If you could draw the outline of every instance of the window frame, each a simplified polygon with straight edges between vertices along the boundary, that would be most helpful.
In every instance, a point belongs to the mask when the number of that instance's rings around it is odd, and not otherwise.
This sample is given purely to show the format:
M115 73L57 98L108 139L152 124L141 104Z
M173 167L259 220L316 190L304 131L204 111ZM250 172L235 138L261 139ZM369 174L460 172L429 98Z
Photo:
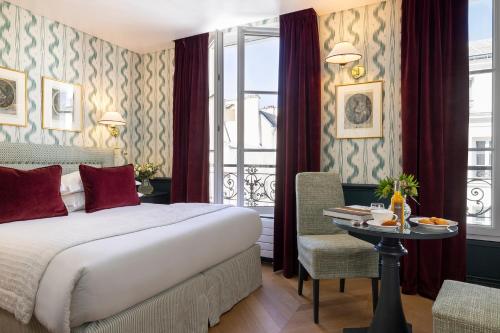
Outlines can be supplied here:
M278 94L278 91L265 91L245 90L245 36L279 37L279 28L273 28L238 27L237 38L237 103L238 107L237 118L237 205L243 207L252 208L262 214L274 214L274 206L257 206L253 207L245 206L244 191L244 181L245 167L244 158L245 152L275 152L275 149L255 149L245 148L245 144L244 140L245 134L245 125L244 121L245 109L245 104L244 102L246 94Z
M245 152L262 152L264 151L275 152L275 149L253 149L244 147L244 135L245 131L244 124L244 104L245 94L273 94L277 95L279 91L263 91L245 90L244 84L245 80L245 36L254 36L279 37L279 29L267 27L238 27L236 36L237 56L237 109L237 165L236 163L237 177L236 187L237 195L237 206L251 208L257 211L261 214L269 215L274 213L274 206L245 206L244 191L244 177L239 175L244 175L244 156ZM223 154L224 148L224 57L224 33L221 31L216 31L214 36L215 46L215 73L214 78L215 82L214 87L215 92L214 113L214 185L214 203L224 203L224 158Z
M500 147L500 135L496 135L500 132L500 114L498 109L500 108L500 15L500 6L499 1L493 0L492 3L493 18L492 45L493 54L491 70L475 70L469 71L469 75L474 74L492 73L492 136L491 177L492 181L491 192L492 212L491 225L487 226L472 224L467 224L467 238L494 241L500 241L500 170L497 170L497 164L500 165L500 157L496 147Z

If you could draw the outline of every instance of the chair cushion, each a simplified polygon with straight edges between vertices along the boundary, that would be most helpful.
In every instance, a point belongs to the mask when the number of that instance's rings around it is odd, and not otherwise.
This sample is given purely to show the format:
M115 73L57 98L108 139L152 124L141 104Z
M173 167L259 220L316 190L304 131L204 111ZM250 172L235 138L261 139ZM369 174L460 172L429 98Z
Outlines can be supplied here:
M350 278L355 277L378 277L379 269L378 253L374 249L373 245L369 243L347 234L335 234L333 235L306 235L298 237L298 244L299 260L306 269L313 279L319 279Z
M450 280L445 280L432 309L433 319L434 333L487 333L500 332L500 290L492 288Z

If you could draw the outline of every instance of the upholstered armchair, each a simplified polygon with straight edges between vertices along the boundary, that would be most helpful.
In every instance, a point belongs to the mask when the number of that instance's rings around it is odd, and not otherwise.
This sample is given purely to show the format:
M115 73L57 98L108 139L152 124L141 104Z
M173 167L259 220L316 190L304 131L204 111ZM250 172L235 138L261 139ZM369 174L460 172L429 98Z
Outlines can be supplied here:
M364 277L372 279L372 297L373 309L375 309L378 297L379 257L377 252L373 249L373 245L350 235L333 224L331 218L323 216L323 209L337 207L345 205L341 182L337 174L324 172L307 172L296 175L297 228L298 259L299 263L299 274L298 293L302 296L303 282L307 274L312 278L313 288L314 322L318 324L319 292L319 279L340 279L340 291L344 292L345 278L360 278Z

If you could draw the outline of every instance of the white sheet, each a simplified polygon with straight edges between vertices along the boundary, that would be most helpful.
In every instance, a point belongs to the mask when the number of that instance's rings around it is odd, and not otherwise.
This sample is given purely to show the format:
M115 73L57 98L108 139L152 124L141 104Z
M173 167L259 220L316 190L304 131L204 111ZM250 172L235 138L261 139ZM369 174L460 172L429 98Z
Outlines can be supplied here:
M64 326L64 290L73 284L72 278L82 271L83 275L77 283L72 295L70 326L76 327L86 322L98 320L111 316L147 299L227 259L248 248L255 243L260 235L261 227L259 216L254 210L232 207L175 224L91 242L76 246L66 250L56 256L49 265L41 281L36 299L35 312L36 318L51 331L58 332ZM110 215L123 214L125 218L130 207L107 210ZM154 204L143 204L132 209L145 210L156 208ZM70 224L72 216L81 219L84 212L74 212L68 219ZM83 218L91 218L92 214L88 214Z

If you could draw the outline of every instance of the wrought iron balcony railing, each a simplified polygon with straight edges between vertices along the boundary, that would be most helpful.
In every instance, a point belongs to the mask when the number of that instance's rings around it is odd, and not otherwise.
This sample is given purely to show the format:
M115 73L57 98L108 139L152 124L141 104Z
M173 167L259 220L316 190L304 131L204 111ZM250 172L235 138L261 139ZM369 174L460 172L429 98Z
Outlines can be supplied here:
M491 224L492 196L492 165L468 165L467 192L467 212L468 222L475 224L480 224L487 225ZM469 152L474 153L482 153L487 154L492 152L494 148L469 148Z
M491 197L492 181L491 176L492 166L468 166L469 176L467 179L467 215L471 223L490 224L492 206L491 201ZM255 164L249 164L244 166L244 196L245 206L274 206L275 196L276 172L275 165ZM238 191L237 188L237 164L224 164L223 191L224 201L228 201L236 203ZM491 151L490 148L481 149L473 148L468 151Z
M489 177L469 177L467 180L467 216L477 219L490 219L491 217L490 213L492 208L491 203L491 195L492 179ZM491 170L491 167L488 169L473 167L469 167L468 170L474 171L481 170Z
M244 194L245 206L249 206L253 207L258 206L274 206L275 194L275 183L276 179L275 174L275 165L244 165ZM234 164L224 164L224 176L223 180L224 196L225 201L237 201L237 166Z

